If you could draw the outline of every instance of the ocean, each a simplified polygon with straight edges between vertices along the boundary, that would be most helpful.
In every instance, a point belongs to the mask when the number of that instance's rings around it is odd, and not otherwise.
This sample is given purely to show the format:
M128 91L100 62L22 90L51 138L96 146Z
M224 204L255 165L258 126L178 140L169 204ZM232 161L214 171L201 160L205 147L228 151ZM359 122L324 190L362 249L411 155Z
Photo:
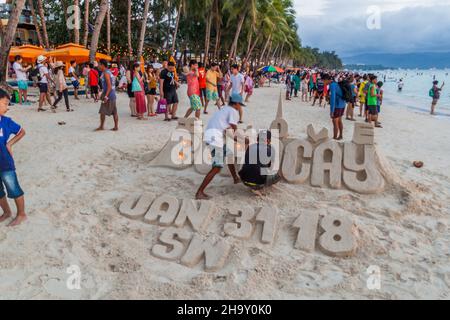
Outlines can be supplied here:
M436 109L436 117L450 120L450 69L438 70L387 70L372 72L379 76L379 81L383 81L386 75L386 81L383 86L384 94L384 107L394 107L403 106L413 112L426 113L430 113L430 108L432 99L429 95L429 91L432 87L432 83L434 78L439 81L439 86L444 82L446 82L441 94L441 98ZM398 91L398 81L403 78L404 86L401 92Z

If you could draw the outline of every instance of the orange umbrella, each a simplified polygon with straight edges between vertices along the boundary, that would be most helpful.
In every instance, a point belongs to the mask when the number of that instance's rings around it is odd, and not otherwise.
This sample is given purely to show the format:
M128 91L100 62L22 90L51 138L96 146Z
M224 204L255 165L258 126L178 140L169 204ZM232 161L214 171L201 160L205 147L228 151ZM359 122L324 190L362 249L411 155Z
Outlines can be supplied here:
M22 56L24 62L27 63L34 63L37 57L41 55L45 55L46 51L41 47L39 47L31 45L23 45L25 46L16 47L12 47L9 54L9 59L10 61L14 61L15 56L19 55Z
M83 46L71 43L57 47L54 51L49 52L44 56L49 57L53 57L57 60L65 62L75 61L78 63L82 63L89 62L89 57L90 51ZM110 61L113 59L109 56L101 53L96 53L96 61L103 59Z

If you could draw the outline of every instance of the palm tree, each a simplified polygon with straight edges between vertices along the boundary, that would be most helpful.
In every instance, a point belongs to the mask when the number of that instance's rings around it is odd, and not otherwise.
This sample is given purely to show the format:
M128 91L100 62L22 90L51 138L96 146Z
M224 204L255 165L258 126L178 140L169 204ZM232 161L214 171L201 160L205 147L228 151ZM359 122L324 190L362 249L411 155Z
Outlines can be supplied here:
M137 57L138 59L142 56L145 38L146 29L147 25L148 17L149 12L150 0L145 0L144 10L142 22L141 31L139 40L139 44L138 48Z
M25 4L25 0L16 0L14 5L11 11L6 28L4 28L2 24L0 37L2 40L2 45L0 51L0 85L7 87L6 80L6 71L8 60L9 52L14 40L20 16Z
M132 16L132 1L130 0L128 0L128 6L127 25L128 43L128 52L130 57L133 55L132 42L131 26Z
M109 0L108 1L106 17L107 38L107 53L110 54L111 50L111 6Z
M83 44L86 48L88 43L89 29L89 0L84 0L84 35Z
M238 42L242 29L244 22L247 16L251 21L255 21L257 14L257 0L248 0L243 3L239 0L230 0L224 3L223 11L229 11L230 17L228 24L229 25L234 22L235 22L237 26L233 42L232 43L228 59L228 65L234 59L237 53L237 48ZM237 20L234 18L237 17Z
M43 4L42 1L43 0L37 0L38 10L42 26L43 32L44 42L45 48L47 48L48 50L49 46L50 48L49 41L47 30L45 17Z
M74 0L75 13L75 18L74 37L74 42L75 44L79 44L80 42L80 36L79 19L80 19L79 14L79 0Z
M42 36L36 14L34 7L34 5L33 0L28 0L28 2L31 12L37 35L39 44L42 48L44 46Z
M177 12L177 16L175 28L172 41L172 46L171 51L172 53L175 51L176 47L176 41L178 33L179 28L179 24L182 13L184 14L186 13L187 1L185 0L179 0L179 2Z
M102 26L108 9L108 0L101 0L99 11L96 20L92 37L90 51L90 61L93 62L95 61L96 54L98 46L99 38Z

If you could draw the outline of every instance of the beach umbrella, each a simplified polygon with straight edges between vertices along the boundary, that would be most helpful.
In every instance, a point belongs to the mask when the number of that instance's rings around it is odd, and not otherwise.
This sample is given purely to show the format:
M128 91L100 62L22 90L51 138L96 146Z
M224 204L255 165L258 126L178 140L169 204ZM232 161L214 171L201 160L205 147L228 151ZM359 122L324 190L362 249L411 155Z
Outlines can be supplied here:
M25 46L16 47L12 47L9 54L9 60L14 62L15 56L19 55L22 56L24 62L27 63L34 63L37 57L41 55L45 55L47 53L46 52L43 48L31 45L23 45Z
M274 72L283 73L284 71L284 70L278 67L274 66L266 66L261 68L257 71L268 72Z
M45 54L46 57L53 57L57 60L67 63L73 60L80 64L81 63L89 62L89 57L90 51L83 46L71 43L57 47L54 51L51 51ZM110 61L113 59L109 56L101 53L96 53L96 61L103 59Z

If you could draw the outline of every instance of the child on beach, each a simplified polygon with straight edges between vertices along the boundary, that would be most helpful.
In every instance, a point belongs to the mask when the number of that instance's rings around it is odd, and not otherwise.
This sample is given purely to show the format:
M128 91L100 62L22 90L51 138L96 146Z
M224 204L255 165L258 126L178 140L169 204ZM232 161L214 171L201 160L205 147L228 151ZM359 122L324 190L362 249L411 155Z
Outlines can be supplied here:
M97 70L95 69L93 64L91 63L89 66L89 72L88 74L90 91L91 93L91 97L94 98L95 103L97 103L99 98L98 96L99 94L99 87L98 89L99 83L99 75Z
M205 110L206 113L209 102L211 101L215 102L216 106L220 109L220 104L218 90L217 86L219 78L223 76L222 75L219 67L217 63L212 63L211 68L207 71L206 76L206 98L204 112Z
M381 108L383 101L384 92L382 88L384 84L382 81L380 81L377 83L378 91L378 103L377 105L378 117L381 112ZM380 121L379 123L381 124Z
M247 103L249 102L249 98L253 95L254 85L253 75L253 71L250 71L248 75L245 78L245 93L247 94L245 100L246 104Z
M5 188L9 199L14 199L17 210L17 217L7 226L17 226L26 220L24 193L21 188L17 178L15 165L13 157L12 147L25 136L25 131L16 123L10 118L5 116L8 110L8 106L10 101L10 97L4 90L0 89L0 206L3 210L3 214L0 218L0 222L4 222L12 216L12 213L6 198ZM11 135L15 136L10 140L9 139Z
M71 77L72 84L74 88L74 96L75 100L79 100L78 93L79 88L80 84L78 76L76 73L76 61L71 61L70 64L69 72L69 76Z
M207 106L206 105L207 96L206 89L207 86L206 81L206 70L203 64L203 63L200 62L198 65L199 78L200 92L201 92L200 96L203 107ZM208 113L205 108L204 113L206 114Z
M144 75L144 79L146 84L146 90L145 95L146 93L147 103L148 115L149 117L153 117L157 116L157 115L154 110L154 104L156 99L157 89L157 77L158 77L154 68L152 65L148 65L146 69L146 71Z

